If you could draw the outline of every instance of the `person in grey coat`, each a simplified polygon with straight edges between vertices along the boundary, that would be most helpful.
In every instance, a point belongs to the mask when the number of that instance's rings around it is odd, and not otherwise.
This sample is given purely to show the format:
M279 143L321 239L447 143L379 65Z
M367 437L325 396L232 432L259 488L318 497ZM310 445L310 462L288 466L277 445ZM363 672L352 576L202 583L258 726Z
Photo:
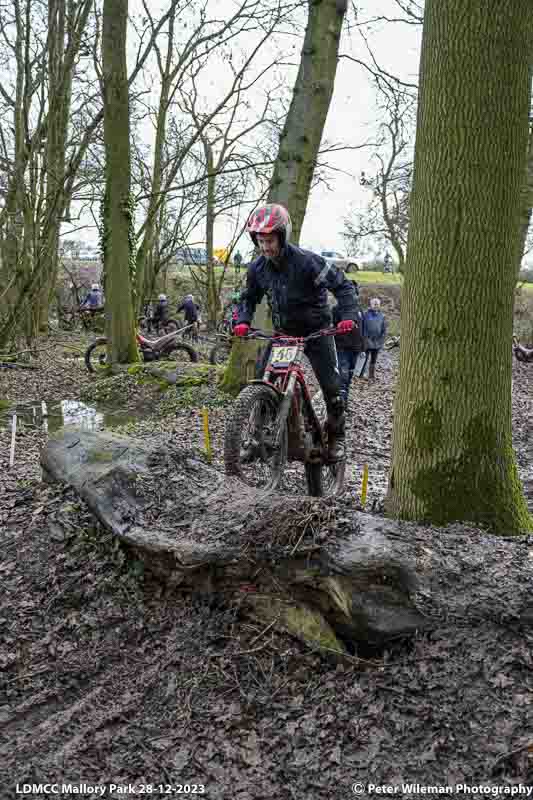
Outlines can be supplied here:
M364 313L363 322L363 334L365 342L365 348L366 352L365 361L359 377L363 377L368 360L370 359L369 370L369 379L374 381L376 364L379 352L383 347L386 335L387 327L385 318L380 309L381 302L377 297L370 300L370 308Z

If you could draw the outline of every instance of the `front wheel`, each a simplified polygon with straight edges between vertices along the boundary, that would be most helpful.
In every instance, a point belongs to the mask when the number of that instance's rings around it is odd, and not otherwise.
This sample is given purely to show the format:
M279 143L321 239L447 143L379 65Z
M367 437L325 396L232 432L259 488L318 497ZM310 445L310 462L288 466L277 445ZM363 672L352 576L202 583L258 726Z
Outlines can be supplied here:
M231 414L227 422L224 445L224 457L226 473L238 477L245 483L257 489L269 490L277 488L280 484L287 458L287 422L280 431L278 418L281 402L280 398L274 390L265 385L257 384L245 387L234 403Z
M107 365L107 338L98 338L86 350L84 358L86 367L89 372L93 374L104 371Z

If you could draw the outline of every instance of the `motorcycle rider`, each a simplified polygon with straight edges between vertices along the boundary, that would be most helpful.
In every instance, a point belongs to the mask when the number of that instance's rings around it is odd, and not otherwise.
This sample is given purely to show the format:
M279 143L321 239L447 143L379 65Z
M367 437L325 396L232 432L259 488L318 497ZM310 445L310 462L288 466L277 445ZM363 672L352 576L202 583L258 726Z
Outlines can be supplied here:
M338 332L344 335L353 329L358 310L354 288L341 270L327 264L323 258L311 252L290 244L292 224L287 209L277 203L258 207L251 215L247 224L247 230L261 255L248 265L246 290L242 294L237 323L233 334L246 337L257 305L266 294L271 308L274 330L295 336L306 336L331 325L332 319L327 297L328 290L336 296L339 312ZM309 340L305 350L320 384L327 408L328 456L331 461L343 460L345 453L345 425L344 404L340 391L340 378L334 339L331 335Z
M177 309L177 313L184 313L186 323L191 324L198 321L200 308L194 301L194 296L191 294L187 294L184 298L182 302Z
M195 303L194 297L191 293L184 297L183 301L177 309L178 314L183 312L187 326L192 326L191 331L191 336L194 341L197 341L200 321L200 306Z
M169 303L166 294L158 294L158 300L154 308L153 315L151 322L154 327L158 328L167 322L169 313Z

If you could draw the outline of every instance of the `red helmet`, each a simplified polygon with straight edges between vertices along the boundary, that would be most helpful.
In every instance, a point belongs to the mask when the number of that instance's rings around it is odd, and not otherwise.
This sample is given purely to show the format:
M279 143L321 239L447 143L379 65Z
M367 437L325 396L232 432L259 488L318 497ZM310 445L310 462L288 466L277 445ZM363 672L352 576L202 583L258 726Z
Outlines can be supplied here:
M280 235L280 242L282 247L290 240L292 225L289 213L284 206L277 204L270 204L257 208L250 216L247 225L247 229L254 243L257 244L257 233L265 233L278 232Z

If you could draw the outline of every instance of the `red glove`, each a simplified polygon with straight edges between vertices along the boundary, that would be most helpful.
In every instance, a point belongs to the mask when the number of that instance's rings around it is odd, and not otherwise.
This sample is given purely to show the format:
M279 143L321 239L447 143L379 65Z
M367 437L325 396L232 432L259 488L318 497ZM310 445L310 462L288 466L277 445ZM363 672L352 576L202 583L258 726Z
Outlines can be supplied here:
M345 334L351 332L355 326L355 322L352 320L344 320L337 323L336 329L339 334Z
M240 323L234 327L233 331L235 336L242 337L247 336L251 327L246 323Z

